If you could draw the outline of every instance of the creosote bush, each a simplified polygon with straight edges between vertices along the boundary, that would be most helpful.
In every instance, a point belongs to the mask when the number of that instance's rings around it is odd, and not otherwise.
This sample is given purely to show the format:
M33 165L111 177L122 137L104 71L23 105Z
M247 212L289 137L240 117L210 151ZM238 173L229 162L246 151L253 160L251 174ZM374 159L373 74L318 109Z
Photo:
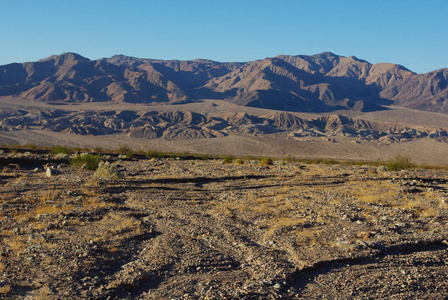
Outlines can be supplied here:
M289 156L285 158L284 161L286 163L290 163L294 162L295 159L293 157Z
M77 154L72 158L71 158L69 162L72 167L83 168L89 170L95 170L99 167L98 166L101 161L101 156L99 155L95 155L87 153L80 153L82 154Z
M400 155L396 155L395 157L389 159L386 166L389 170L394 171L402 170L404 169L408 169L414 167L414 165L409 157L404 156Z
M54 147L51 151L52 154L70 154L72 152L68 147L62 146L58 146Z
M123 175L117 167L112 165L111 166L109 162L100 162L97 169L94 174L94 177L99 178L118 179L124 178L123 177Z
M244 161L240 158L239 158L235 160L235 164L239 164L240 165L244 164Z
M273 160L270 158L265 158L261 159L259 164L263 166L272 165L273 165Z
M124 145L121 145L117 150L118 153L124 155L128 158L132 158L134 154L133 150L129 147Z
M146 152L146 157L149 158L163 158L167 155L164 152L152 150L150 150Z
M228 156L224 157L224 163L227 163L228 164L233 162L234 158L233 156Z

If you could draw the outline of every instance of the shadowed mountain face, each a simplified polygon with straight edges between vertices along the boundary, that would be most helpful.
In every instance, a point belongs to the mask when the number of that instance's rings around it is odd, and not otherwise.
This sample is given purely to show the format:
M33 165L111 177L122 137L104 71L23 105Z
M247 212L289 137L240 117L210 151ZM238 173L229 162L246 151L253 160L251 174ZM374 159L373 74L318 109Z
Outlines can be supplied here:
M281 110L309 112L329 112L339 110L373 111L384 109L384 105L392 104L422 110L435 111L447 113L448 85L448 70L444 69L424 74L416 74L399 65L386 63L372 64L354 57L344 57L328 52L311 56L294 56L280 55L276 57L243 63L223 63L201 59L189 61L142 59L120 55L92 61L77 54L69 53L49 57L38 62L18 63L0 66L0 95L12 95L34 101L67 102L80 102L107 101L133 103L146 103L159 102L171 104L192 102L202 99L219 99L240 105Z

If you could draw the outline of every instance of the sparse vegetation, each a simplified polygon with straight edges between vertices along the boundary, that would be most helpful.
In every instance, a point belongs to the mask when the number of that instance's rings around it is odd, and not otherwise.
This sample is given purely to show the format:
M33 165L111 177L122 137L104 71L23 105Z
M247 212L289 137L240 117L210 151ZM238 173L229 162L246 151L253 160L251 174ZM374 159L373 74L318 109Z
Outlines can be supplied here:
M244 164L244 160L240 158L239 158L235 160L235 164L241 165Z
M395 157L391 158L387 161L387 168L392 171L396 171L406 169L412 168L415 166L414 164L409 157L404 156L400 155L396 155Z
M57 146L53 148L50 152L52 154L68 154L72 153L71 149L67 148L69 147L61 146Z
M87 153L80 153L82 154L77 154L72 158L71 158L69 162L71 166L88 170L95 170L97 169L99 164L102 160L100 155L96 155Z
M259 163L262 167L263 166L273 165L273 160L270 158L262 158Z
M117 150L118 153L126 156L126 158L132 158L134 156L134 152L130 147L125 145L121 145Z
M152 150L150 150L146 152L146 157L149 158L159 158L157 159L165 158L166 156L166 154L164 152Z
M100 162L97 169L94 174L94 177L99 178L114 179L118 179L123 178L123 174L121 172L116 166L112 165L108 162Z
M285 158L284 161L286 163L291 163L295 161L295 158L294 158L290 156L289 156Z
M105 152L105 151L102 147L96 146L93 150L93 152L100 154L101 153Z
M184 152L173 155L190 159L136 160L102 162L99 155L87 154L72 155L72 159L78 158L82 167L92 157L99 163L95 173L61 166L62 175L48 178L42 173L23 168L8 168L2 175L0 207L1 227L5 255L0 258L0 271L13 276L15 281L5 280L4 287L8 297L22 296L15 287L28 284L33 293L39 294L42 287L32 284L37 278L50 288L54 282L83 296L104 297L106 284L111 293L120 293L124 281L129 288L125 296L132 297L154 270L165 270L167 262L177 271L164 278L164 284L150 289L153 295L170 295L167 288L181 281L192 287L188 280L205 285L205 280L216 280L215 289L237 282L236 289L263 277L276 282L307 266L324 263L334 267L333 261L362 257L368 249L364 245L384 245L385 252L391 246L424 242L429 239L447 240L445 226L448 217L446 199L447 171L413 170L413 177L408 177L408 173L376 172L377 167L365 163L358 168L346 164L327 165L321 160L319 164L304 165L266 158L264 164L273 163L276 167L260 168L261 158L247 162L240 157L232 157L232 164L223 164L221 155L218 161L201 160L201 156ZM257 285L252 295L271 295L272 285ZM295 296L288 291L294 287L285 282L285 289L275 290L276 295ZM394 278L390 265L376 264L382 273ZM77 275L84 284L80 285L58 279ZM445 273L441 264L419 274ZM248 289L244 288L229 297L233 299L244 298ZM48 289L46 299L67 291ZM243 263L245 272L254 273L254 278L239 277ZM100 180L120 178L120 168L126 169L126 180ZM442 251L436 251L429 259L443 260ZM41 279L43 270L56 276ZM226 255L214 255L214 250L225 249ZM165 153L151 152L149 157L158 157ZM102 265L107 263L112 271L100 269ZM97 275L99 284L89 284L96 280L91 274ZM371 268L368 276L379 269ZM425 255L430 255L433 250L425 250ZM416 187L422 191L409 192ZM279 261L285 268L278 268ZM198 297L205 295L199 290ZM141 273L135 276L134 269Z
M234 158L233 156L225 156L224 159L224 163L229 164L233 162Z
M329 165L341 163L342 162L337 161L333 159L332 159L314 158L312 159L300 159L296 160L299 161L303 163L310 164L324 164Z

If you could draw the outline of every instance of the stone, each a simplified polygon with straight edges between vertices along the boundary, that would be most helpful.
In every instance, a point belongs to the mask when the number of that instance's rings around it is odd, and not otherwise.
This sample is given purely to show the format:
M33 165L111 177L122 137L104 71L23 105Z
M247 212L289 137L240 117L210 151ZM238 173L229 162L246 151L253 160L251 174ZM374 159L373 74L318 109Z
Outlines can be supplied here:
M46 170L46 176L49 177L61 174L61 171L58 170L50 167L49 166Z
M276 283L273 287L274 289L279 290L282 288L282 284L278 283Z

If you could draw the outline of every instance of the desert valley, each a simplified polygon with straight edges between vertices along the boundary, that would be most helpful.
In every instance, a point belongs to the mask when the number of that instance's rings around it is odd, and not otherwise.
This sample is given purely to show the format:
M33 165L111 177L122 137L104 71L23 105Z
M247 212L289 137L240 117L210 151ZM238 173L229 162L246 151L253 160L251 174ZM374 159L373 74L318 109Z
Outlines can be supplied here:
M94 61L71 52L52 56L38 61L0 66L0 297L8 299L386 299L448 299L448 261L448 68L419 75L399 65L386 63L372 64L353 56L345 57L327 52L315 55L279 56L254 61L224 63L201 59L188 61L144 59L119 55Z
M311 56L280 56L243 63L221 63L208 60L170 61L137 58L120 55L93 61L73 53L52 56L36 62L0 66L0 132L1 144L18 144L55 145L113 148L125 145L137 150L154 150L213 154L256 155L279 157L293 156L301 158L320 157L370 161L385 160L398 154L408 156L420 164L444 165L448 163L446 156L446 144L448 124L446 100L448 96L446 68L424 74L416 74L399 65L382 63L373 65L355 57L343 57L328 52Z

